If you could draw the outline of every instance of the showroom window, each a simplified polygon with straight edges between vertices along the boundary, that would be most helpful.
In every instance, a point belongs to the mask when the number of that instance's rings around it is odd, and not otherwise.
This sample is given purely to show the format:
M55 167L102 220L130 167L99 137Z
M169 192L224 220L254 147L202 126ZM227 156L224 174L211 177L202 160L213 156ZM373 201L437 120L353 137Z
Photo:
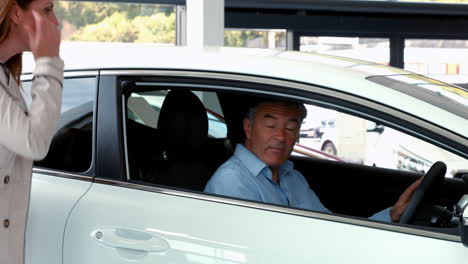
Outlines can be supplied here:
M464 59L468 57L468 40L427 39L405 39L404 59L405 63L403 67L407 70L437 78L447 82L459 84L464 83L468 83L468 62Z
M140 43L175 44L176 30L175 7L170 5L121 3L105 2L93 2L57 1L55 7L56 14L60 21L62 29L62 40L66 42L101 42Z
M226 29L224 32L224 45L230 47L237 47L260 48L266 48L273 49L286 50L286 30L262 29Z
M311 52L345 57L369 61L387 65L389 64L390 49L389 46L389 39L383 38L373 38L351 37L343 37L321 36L314 37L308 36L300 37L300 51Z
M68 68L79 66L73 64L80 61L85 56L98 67L102 62L93 61L94 55L104 51L109 51L114 49L116 53L120 52L125 48L139 47L143 50L155 46L176 46L176 7L172 5L125 3L90 1L68 1L60 0L55 2L54 9L60 24L62 40L60 50L60 55L65 62ZM33 54L28 52L23 55L23 73L33 72L34 66Z

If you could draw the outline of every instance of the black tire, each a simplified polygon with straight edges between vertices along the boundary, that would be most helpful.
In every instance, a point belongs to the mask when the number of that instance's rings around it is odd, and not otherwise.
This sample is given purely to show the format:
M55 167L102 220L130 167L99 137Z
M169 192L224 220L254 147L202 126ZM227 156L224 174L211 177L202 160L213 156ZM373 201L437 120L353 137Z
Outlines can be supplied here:
M328 154L335 156L337 156L337 150L334 144L330 141L326 141L322 146L321 151L322 151Z

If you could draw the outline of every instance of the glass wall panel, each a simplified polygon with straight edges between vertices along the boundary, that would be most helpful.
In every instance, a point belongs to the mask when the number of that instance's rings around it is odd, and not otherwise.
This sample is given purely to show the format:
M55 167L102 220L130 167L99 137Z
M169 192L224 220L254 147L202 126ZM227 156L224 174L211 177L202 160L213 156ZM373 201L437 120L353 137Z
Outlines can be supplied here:
M389 48L389 39L383 38L371 38L349 37L329 37L320 36L316 37L300 37L300 51L313 52L324 54L339 56L369 61L387 65L389 64L390 49Z
M434 78L443 80L450 83L461 84L463 85L468 83L468 61L465 59L468 58L468 40L454 40L432 39L405 39L404 60L404 69L420 74L429 75Z
M466 60L468 53L468 40L447 40L409 39L405 41L405 48L404 53L405 69L423 74L468 74L468 61Z
M89 2L57 1L55 7L55 11L62 27L62 39L65 41L110 42L143 43L175 44L176 38L176 30L175 7L170 5L117 3L107 2Z
M224 45L230 47L238 47L261 48L266 48L273 49L286 50L286 30L249 29L250 30L242 29L226 29L224 32Z
M92 61L93 54L97 54L104 50L114 49L119 54L126 48L139 47L146 47L154 45L163 46L176 46L176 14L174 5L147 4L80 1L61 1L55 1L54 11L60 23L62 40L60 54L69 67L79 57L88 56ZM23 57L23 72L32 72L34 65L34 60L31 53L25 53ZM99 62L95 62L97 67Z

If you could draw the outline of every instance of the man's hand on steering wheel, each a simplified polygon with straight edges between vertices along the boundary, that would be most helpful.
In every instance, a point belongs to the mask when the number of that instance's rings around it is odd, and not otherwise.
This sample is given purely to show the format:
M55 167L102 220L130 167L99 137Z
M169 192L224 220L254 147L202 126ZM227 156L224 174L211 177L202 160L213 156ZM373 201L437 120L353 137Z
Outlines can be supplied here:
M422 176L421 178L416 181L407 188L399 198L398 200L392 208L390 212L392 222L399 222L402 215L405 211L409 203L409 202L415 191L419 186L423 178Z
M391 217L392 221L404 224L411 224L421 204L426 200L426 202L431 199L441 185L444 179L447 168L444 162L439 161L434 163L425 175L410 186L405 191L401 196L391 211Z

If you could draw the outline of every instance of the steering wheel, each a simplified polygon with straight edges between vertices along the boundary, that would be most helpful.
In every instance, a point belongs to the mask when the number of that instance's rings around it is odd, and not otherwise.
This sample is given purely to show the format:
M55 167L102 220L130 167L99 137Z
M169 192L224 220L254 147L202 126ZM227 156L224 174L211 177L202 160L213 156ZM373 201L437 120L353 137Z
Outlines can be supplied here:
M428 195L432 194L435 190L437 186L440 186L444 179L447 168L444 162L438 161L432 165L428 172L425 174L423 179L419 186L415 191L412 197L409 202L407 207L400 219L400 223L405 224L410 224L413 220L418 209L423 201L423 198L427 198Z

